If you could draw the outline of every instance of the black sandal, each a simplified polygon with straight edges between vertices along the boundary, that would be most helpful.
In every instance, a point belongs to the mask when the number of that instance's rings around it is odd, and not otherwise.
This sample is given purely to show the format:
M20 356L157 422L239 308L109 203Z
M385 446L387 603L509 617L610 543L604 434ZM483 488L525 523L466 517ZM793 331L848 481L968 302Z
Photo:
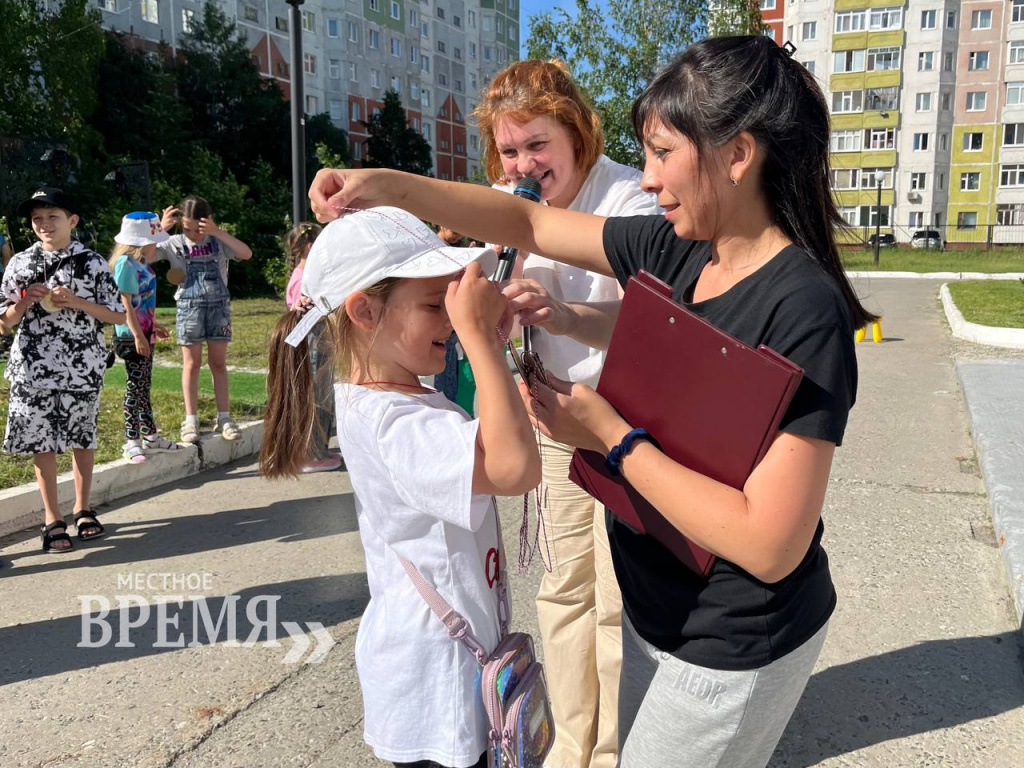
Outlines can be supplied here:
M95 512L91 510L84 510L74 514L74 520L77 531L77 536L80 541L86 541L103 537L105 534L104 526L98 522ZM88 518L85 522L81 522L83 518Z
M73 545L70 537L67 533L67 524L62 520L58 520L48 524L43 528L41 536L43 552L64 554L73 550ZM54 547L52 543L63 540L68 542L68 547ZM59 528L60 532L54 533L54 530Z

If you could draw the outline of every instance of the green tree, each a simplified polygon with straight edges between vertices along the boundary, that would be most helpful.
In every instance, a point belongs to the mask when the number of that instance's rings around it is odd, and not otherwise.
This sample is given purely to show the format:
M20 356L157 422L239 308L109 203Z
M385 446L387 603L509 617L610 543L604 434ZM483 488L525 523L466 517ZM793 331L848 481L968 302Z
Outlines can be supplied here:
M527 46L529 58L542 59L559 58L566 62L602 117L607 153L613 160L637 167L643 164L643 152L633 133L630 118L632 103L658 70L693 42L706 36L708 6L707 0L607 0L603 3L586 0L575 0L574 13L560 8L531 17Z
M367 128L368 137L366 141L367 157L363 164L367 167L390 168L425 175L429 173L432 163L430 145L423 136L408 124L408 117L397 92L390 88L385 95L383 108L362 124Z
M307 118L305 126L306 161L307 184L311 182L316 172L323 167L350 167L351 157L347 132L335 125L326 112Z
M709 35L714 36L762 34L765 27L761 14L758 0L719 0L712 7L709 13Z
M205 3L202 21L196 23L192 32L183 38L181 48L185 61L176 67L179 98L184 108L190 111L191 140L205 145L221 158L227 167L246 181L260 158L267 161L283 176L288 173L289 109L276 82L262 77L244 37L215 3Z
M101 15L84 0L66 0L50 9L37 0L0 0L0 136L37 136L44 133L82 150L94 144L95 134L86 129L95 104L97 65L103 54L104 36L99 24Z

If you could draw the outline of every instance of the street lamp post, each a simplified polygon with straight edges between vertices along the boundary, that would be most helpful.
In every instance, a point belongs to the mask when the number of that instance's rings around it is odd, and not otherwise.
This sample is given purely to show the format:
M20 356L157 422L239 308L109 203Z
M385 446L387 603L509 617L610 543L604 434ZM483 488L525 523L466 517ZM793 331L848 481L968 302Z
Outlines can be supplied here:
M874 266L877 268L880 262L880 230L882 203L881 200L882 186L884 181L885 175L882 170L876 170L875 174L875 178L877 190L876 217L875 249L874 252Z
M296 225L306 217L305 170L304 106L302 36L301 12L299 8L306 0L286 0L289 5L291 94L291 134L293 201L293 224Z

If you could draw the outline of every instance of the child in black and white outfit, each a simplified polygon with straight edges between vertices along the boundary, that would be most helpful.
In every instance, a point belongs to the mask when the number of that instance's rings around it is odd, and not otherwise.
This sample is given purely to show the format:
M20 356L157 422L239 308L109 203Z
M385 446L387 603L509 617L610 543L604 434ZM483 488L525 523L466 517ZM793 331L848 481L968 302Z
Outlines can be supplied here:
M69 552L73 547L59 508L57 489L57 454L72 449L76 497L74 515L79 540L100 538L105 532L89 505L100 393L103 383L106 351L102 324L126 322L117 287L105 259L72 238L72 231L79 221L71 198L60 189L43 187L19 207L19 215L29 219L40 242L13 257L0 284L4 322L8 327L20 322L5 374L10 383L9 409L3 450L8 453L33 456L37 479L46 512L41 544L44 552Z

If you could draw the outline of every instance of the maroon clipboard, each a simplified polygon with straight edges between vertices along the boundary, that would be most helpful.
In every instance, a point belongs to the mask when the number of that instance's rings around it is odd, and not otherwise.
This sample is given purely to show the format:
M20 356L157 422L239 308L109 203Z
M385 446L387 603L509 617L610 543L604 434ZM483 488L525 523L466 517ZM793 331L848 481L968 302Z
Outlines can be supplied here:
M597 390L631 425L647 429L667 456L691 469L739 490L768 450L803 375L802 369L767 347L751 348L673 301L671 287L644 271L628 282ZM578 449L570 464L570 479L602 503L631 528L654 537L689 568L706 577L714 564L714 556L689 540L622 478L610 475L601 453Z

